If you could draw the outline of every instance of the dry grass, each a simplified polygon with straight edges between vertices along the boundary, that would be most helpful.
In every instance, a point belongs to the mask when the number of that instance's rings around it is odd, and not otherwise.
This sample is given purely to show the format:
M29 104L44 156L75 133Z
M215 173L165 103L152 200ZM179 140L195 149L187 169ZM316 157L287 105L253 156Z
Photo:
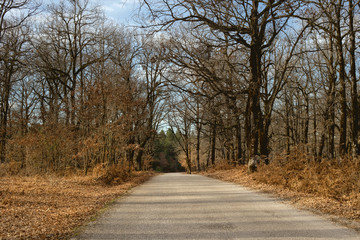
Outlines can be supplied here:
M273 160L270 165L260 165L257 172L250 174L247 171L247 167L242 166L225 170L210 169L205 175L223 180L232 182L267 192L274 193L284 199L289 200L301 207L315 211L333 215L333 217L350 219L360 222L360 163L359 159L346 158L339 160L324 160L321 162L316 162L308 156L299 152L295 152L294 155L287 158L283 157L278 157Z
M124 194L131 188L149 179L154 174L149 172L138 172L126 177L127 181L120 184L107 185L103 183L101 178L72 176L67 178L50 176L46 177L31 177L9 176L0 178L0 239L68 239L73 233L75 229L85 223L110 201Z

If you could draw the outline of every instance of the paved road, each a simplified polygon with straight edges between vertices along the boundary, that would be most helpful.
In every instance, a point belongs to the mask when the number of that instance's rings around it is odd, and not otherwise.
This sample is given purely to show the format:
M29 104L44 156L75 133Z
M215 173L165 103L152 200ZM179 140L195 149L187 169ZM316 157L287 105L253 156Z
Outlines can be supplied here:
M281 203L263 194L250 191L240 186L196 175L188 175L176 173L161 175L134 189L132 193L126 197L119 199L100 219L88 225L77 239L122 239L126 240L139 239L175 239L179 240L188 239L216 239L220 240L231 239L360 239L360 235L355 232L323 219L308 212L300 211L288 205Z

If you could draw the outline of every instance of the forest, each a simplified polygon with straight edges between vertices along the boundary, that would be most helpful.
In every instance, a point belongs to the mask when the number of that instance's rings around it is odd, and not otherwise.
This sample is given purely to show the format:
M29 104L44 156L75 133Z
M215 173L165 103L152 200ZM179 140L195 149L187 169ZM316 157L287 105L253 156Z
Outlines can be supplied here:
M360 154L359 139L359 96L358 92L359 56L360 2L352 0L229 0L142 0L135 26L124 26L107 19L100 6L89 0L63 0L49 4L31 0L2 0L0 8L0 174L31 174L77 172L85 175L99 166L106 168L114 166L125 171L147 170L172 171L201 171L224 162L233 165L246 164L251 157L260 156L265 165L280 155L288 162L293 151L305 153L308 161L321 162L336 159L340 162L346 157L356 157Z

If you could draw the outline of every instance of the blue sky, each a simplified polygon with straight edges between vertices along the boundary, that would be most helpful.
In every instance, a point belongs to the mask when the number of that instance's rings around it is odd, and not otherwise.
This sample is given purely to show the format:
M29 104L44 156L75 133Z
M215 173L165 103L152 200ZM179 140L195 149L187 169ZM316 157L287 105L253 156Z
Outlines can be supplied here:
M99 4L105 12L106 16L113 20L117 22L125 25L129 24L134 23L133 19L134 17L133 16L137 14L140 3L141 0L89 0L90 5L91 4ZM59 1L57 0L42 0L43 4L45 5L52 2L55 3Z
M115 20L116 21L125 24L133 22L132 17L133 19L133 15L136 15L138 10L137 9L139 6L139 1L141 0L91 0L95 2L94 3L98 2L102 7L108 17Z

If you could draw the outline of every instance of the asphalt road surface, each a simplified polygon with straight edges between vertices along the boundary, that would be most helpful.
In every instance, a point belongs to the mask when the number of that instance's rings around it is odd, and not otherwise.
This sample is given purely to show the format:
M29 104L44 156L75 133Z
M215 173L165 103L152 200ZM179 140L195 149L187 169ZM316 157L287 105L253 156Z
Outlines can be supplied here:
M134 189L129 195L118 200L96 221L87 225L76 239L90 239L94 240L117 239L131 240L136 239L167 239L171 240L176 239L180 240L187 239L216 239L220 240L231 239L360 239L360 235L354 231L335 224L323 218L308 212L298 210L265 194L247 190L241 186L197 175L188 175L177 173L172 173L155 177L146 183Z

